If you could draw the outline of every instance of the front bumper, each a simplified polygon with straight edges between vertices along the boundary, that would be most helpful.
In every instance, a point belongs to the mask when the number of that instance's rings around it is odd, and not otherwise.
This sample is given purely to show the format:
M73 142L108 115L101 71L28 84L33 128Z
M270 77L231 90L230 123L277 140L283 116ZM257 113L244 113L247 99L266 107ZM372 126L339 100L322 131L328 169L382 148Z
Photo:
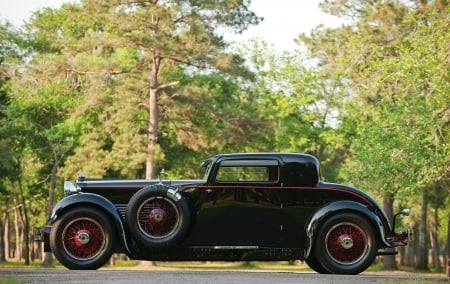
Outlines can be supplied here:
M34 241L41 242L45 243L44 244L44 252L51 252L50 243L50 234L52 226L46 226L43 228L35 228L34 231Z

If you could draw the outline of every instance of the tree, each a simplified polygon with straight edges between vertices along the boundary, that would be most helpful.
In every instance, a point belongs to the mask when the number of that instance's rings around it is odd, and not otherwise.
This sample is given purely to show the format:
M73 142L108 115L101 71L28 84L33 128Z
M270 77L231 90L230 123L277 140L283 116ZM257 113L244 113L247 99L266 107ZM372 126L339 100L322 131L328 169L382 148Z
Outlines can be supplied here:
M260 20L248 8L248 1L151 1L147 0L129 1L112 1L106 2L87 0L77 4L65 4L58 10L47 10L36 14L32 22L34 39L45 38L45 45L64 53L74 77L82 77L87 99L84 109L86 115L90 116L92 125L98 122L103 126L104 130L95 135L88 133L82 137L83 144L96 145L101 151L86 148L75 153L78 157L89 155L92 163L97 165L96 175L102 175L111 168L126 174L115 165L129 163L131 168L139 169L143 157L145 159L146 177L151 178L155 176L155 162L164 160L164 153L158 144L160 137L160 125L164 109L173 101L200 102L189 92L202 90L186 81L194 74L219 72L231 76L249 77L249 72L242 68L242 59L226 50L227 46L220 33L223 27L241 32L251 24L255 24ZM195 133L195 128L185 128L186 122L173 120L171 127ZM185 105L184 109L171 110L172 113L191 111L190 107ZM111 104L107 109L99 105ZM129 141L122 145L120 141ZM121 153L119 157L113 153Z
M184 65L187 73L197 69L213 69L236 75L242 75L242 72L236 74L241 59L225 51L226 44L217 32L222 27L226 27L240 31L246 29L249 24L253 24L259 22L253 12L248 11L248 3L240 1L192 1L188 3L184 1L168 3L157 1L126 1L127 5L119 10L117 18L129 24L114 27L129 41L129 45L138 47L143 55L141 59L143 69L149 72L147 105L149 112L148 117L147 140L146 178L151 178L155 176L155 166L157 150L159 116L158 111L158 100L163 91L170 93L169 88L177 85L179 81L167 81L164 77L164 71L169 70L174 65Z
M243 56L249 58L250 69L256 72L257 78L252 91L259 101L260 107L272 124L271 128L274 131L266 148L270 150L293 152L304 152L312 154L319 158L326 174L325 178L329 180L336 180L339 166L342 162L346 142L343 139L343 134L339 131L340 121L337 108L341 93L337 85L321 73L318 69L311 65L300 51L278 54L265 42L254 40L242 47Z
M29 238L28 240L29 225L23 185L20 178L21 160L14 147L15 142L9 134L4 125L7 124L8 110L10 103L6 86L15 73L14 64L21 61L25 53L24 45L24 41L21 33L8 22L0 22L0 119L1 123L0 132L0 190L2 197L0 200L0 205L2 209L2 221L0 221L0 260L6 260L6 251L9 246L5 243L10 240L2 238L7 235L3 232L8 232L8 213L11 208L8 204L14 199L19 200L20 204L19 208L24 226L25 231L23 241L16 236L18 245L23 242L24 246L25 264L30 264L29 253ZM13 192L13 185L18 188L19 192ZM17 254L22 253L17 250Z
M391 217L395 199L400 203L405 203L407 198L419 192L423 193L422 210L426 210L427 201L426 196L435 181L446 179L449 170L443 165L448 162L448 147L445 138L448 134L448 118L444 115L448 110L444 97L448 87L448 80L443 63L448 56L448 48L442 48L442 42L448 42L447 31L443 24L448 13L445 2L439 1L429 5L424 1L410 4L394 1L382 1L370 2L353 0L355 1L325 1L325 8L332 12L351 17L354 21L352 25L333 30L318 29L309 37L300 37L301 41L307 44L312 55L318 58L318 65L332 75L347 91L347 99L341 112L346 116L344 125L347 126L348 139L352 139L352 156L347 161L347 172L343 177L350 181L357 180L362 188L374 188L384 193L385 210ZM420 247L422 256L426 253L425 232L426 225L421 225L422 244ZM392 258L385 257L385 269L395 269L395 264ZM419 258L418 268L426 268L425 257ZM426 224L426 214L422 214L422 224Z

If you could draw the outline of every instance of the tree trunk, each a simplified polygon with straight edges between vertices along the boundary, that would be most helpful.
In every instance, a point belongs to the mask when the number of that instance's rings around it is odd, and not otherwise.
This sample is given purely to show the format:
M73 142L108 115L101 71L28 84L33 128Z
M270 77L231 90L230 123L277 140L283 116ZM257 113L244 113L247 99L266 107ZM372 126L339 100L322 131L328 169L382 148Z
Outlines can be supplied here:
M446 268L447 276L450 277L450 218L448 218L447 227L447 233L446 256L445 260Z
M4 235L5 229L4 229L8 224L4 221L7 221L6 217L7 211L6 211L7 209L6 208L2 215L2 219L0 221L0 262L2 262L6 261L5 246L5 240Z
M412 267L415 267L416 248L418 246L416 245L417 241L417 226L418 225L414 224L413 229L413 241L408 244L405 248L405 261L404 265Z
M29 223L28 219L27 208L23 192L23 187L21 179L19 176L18 183L21 207L19 209L21 214L20 214L23 226L22 235L23 233L23 241L22 245L23 249L23 256L25 264L26 265L30 265L30 259L29 238Z
M430 242L432 258L432 263L435 268L436 272L441 272L442 270L441 263L439 257L439 243L437 238L437 234L435 224L432 224L431 228L430 229Z
M153 59L151 67L150 80L150 86L148 102L149 111L148 130L147 160L146 161L146 179L151 179L155 178L156 166L156 160L158 136L158 122L159 118L158 107L158 95L159 89L158 76L160 65L160 57L158 53L154 53ZM157 266L155 261L148 262L144 261L138 262L142 265L146 265ZM152 21L157 21L157 19L153 18Z
M5 224L4 229L3 235L4 241L4 245L5 259L6 261L9 257L10 248L9 243L10 245L9 236L9 217L8 208L6 208L3 218L3 223Z
M387 192L384 194L383 203L383 207L389 221L393 221L393 210L394 198L392 193ZM384 255L383 257L383 261L384 269L387 270L396 270L397 268L395 257L394 255ZM395 251L395 249L393 248L389 248L384 251ZM395 230L395 228L392 229Z
M146 166L146 179L152 179L156 176L155 172L156 172L155 158L157 146L158 134L158 114L157 99L157 95L156 90L152 89L151 88L149 98L149 110L148 133L147 157Z
M149 111L148 130L147 160L146 161L146 178L149 179L155 178L156 164L155 166L156 161L155 157L156 153L158 137L158 120L159 116L158 111L158 91L159 93L158 84L158 76L160 64L160 57L155 53L153 60L151 68L150 81L150 86L148 102Z
M14 223L15 243L15 247L14 254L13 258L16 260L20 260L21 258L21 238L20 229L19 216L18 212L19 208L15 207L17 208L14 208ZM16 203L17 202L13 203L16 204Z
M428 251L426 238L427 234L426 230L427 224L427 196L426 189L422 189L421 216L419 226L419 236L418 243L417 258L416 269L421 270L428 270L427 263L428 265Z
M60 158L59 160L56 156L55 159L55 163L52 168L50 184L49 191L49 198L47 208L47 221L50 217L50 215L53 208L55 191L57 186L57 178L60 162ZM52 267L53 265L53 254L50 252L46 252L44 255L44 259L42 265L41 263L41 267Z
M437 272L441 272L442 269L441 264L439 257L440 249L438 237L438 232L437 232L439 225L438 209L440 204L438 190L437 186L435 186L434 189L434 195L435 199L434 206L434 212L432 221L430 223L430 243L431 247L432 259L434 266Z

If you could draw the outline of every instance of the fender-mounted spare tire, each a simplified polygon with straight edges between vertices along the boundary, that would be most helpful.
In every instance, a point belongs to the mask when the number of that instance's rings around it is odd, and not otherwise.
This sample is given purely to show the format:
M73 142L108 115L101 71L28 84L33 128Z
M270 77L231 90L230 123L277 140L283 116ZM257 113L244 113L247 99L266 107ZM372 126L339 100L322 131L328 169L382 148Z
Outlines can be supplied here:
M175 189L162 184L158 184L143 188L134 194L130 200L127 208L126 219L128 228L133 238L141 244L151 248L172 246L182 241L189 229L191 218L188 201L182 194Z

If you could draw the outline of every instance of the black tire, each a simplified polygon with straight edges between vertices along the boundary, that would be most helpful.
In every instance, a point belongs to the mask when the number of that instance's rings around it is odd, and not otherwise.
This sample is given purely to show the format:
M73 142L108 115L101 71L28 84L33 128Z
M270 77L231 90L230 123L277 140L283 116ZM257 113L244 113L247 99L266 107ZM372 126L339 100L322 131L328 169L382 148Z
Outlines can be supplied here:
M135 193L129 202L126 215L127 226L133 238L138 242L149 248L166 247L175 245L182 241L188 232L191 220L191 216L189 208L188 200L180 194L177 190L160 184L143 188Z
M370 222L365 218L360 215L351 213L342 213L331 217L322 224L319 230L314 247L314 256L318 263L327 271L334 274L357 274L364 271L374 262L377 252L377 243L375 237L374 230Z
M115 243L115 230L110 219L105 213L98 209L87 206L73 208L66 212L53 224L50 236L50 247L57 260L67 268L75 270L94 270L99 268L106 264L110 258L113 252L113 246Z
M330 274L330 272L328 271L317 261L313 252L311 252L309 256L305 260L305 261L309 267L315 271L320 274Z

